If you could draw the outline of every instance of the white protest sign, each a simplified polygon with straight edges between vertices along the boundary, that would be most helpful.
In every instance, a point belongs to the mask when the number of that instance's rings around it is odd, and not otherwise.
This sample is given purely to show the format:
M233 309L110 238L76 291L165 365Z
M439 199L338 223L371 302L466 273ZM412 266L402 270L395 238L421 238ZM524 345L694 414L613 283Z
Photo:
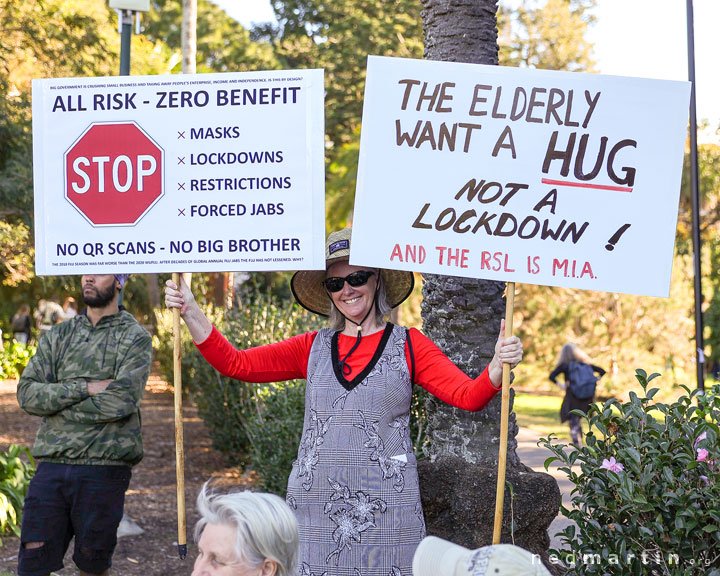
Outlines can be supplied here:
M370 56L368 63L353 230L352 264L461 276L654 296L668 296L669 290L690 92L690 83Z
M51 79L33 81L33 149L35 198L36 272L41 275L93 273L319 269L324 267L324 82L322 69L220 74Z

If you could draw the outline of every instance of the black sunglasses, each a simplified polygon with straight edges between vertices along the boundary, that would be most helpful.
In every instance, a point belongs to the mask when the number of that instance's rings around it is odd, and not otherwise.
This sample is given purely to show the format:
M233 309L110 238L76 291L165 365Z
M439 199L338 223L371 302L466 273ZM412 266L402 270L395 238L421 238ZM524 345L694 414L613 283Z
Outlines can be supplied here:
M361 270L352 273L344 277L330 277L325 279L322 283L329 292L334 293L343 289L345 281L352 287L359 287L365 285L372 276L376 274L374 271Z

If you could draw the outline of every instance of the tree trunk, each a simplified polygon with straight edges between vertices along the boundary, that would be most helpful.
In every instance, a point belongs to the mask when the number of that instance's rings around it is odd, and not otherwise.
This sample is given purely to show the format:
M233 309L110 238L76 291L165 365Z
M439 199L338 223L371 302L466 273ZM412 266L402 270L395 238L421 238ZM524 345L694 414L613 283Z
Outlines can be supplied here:
M229 294L229 290L231 286L230 273L219 272L211 274L213 289L213 299L216 307L227 308L232 308L232 298Z
M156 311L159 311L161 307L161 299L160 290L158 284L158 273L149 273L145 275L147 292L148 296L149 312L148 318L152 327L153 335L156 331L157 325Z
M455 364L472 377L477 377L492 358L501 320L504 316L505 306L503 295L505 284L500 282L432 275L424 275L423 298L422 306L423 330L445 353ZM457 456L470 464L496 465L498 458L499 426L501 401L499 395L481 412L469 412L454 408L431 396L427 399L428 430L429 444L424 451L433 461L443 455ZM519 464L516 448L517 427L515 414L511 412L509 422L507 465L512 466Z
M493 281L427 275L425 279L422 310L424 331L456 364L475 378L492 358L495 343L499 331L500 319L504 317L505 306L503 297L504 283ZM496 3L492 0L423 0L423 25L425 40L425 59L493 65L498 65ZM428 432L431 439L428 455L434 458L441 454L457 455L470 463L496 463L498 458L500 395L483 411L475 414L458 410L432 398L428 407ZM508 466L520 462L515 452L517 428L514 412L510 415L508 442Z
M181 37L182 65L182 73L190 74L194 74L196 70L197 38L197 0L183 0L182 5L183 9L183 13Z
M496 13L497 9L496 2L492 0L423 0L423 8L422 12L425 50L424 59L494 65L498 65L497 24Z
M501 398L497 396L482 412L472 413L456 409L429 396L427 403L429 445L425 449L428 460L420 462L421 490L428 532L471 548L491 544L498 456ZM471 376L476 377L491 359L505 309L503 294L505 285L501 282L432 275L425 275L422 310L423 330L458 366ZM423 0L423 21L426 59L494 65L498 63L496 4L495 0ZM560 493L556 483L550 475L536 473L521 464L516 453L517 424L513 412L509 420L507 464L507 479L513 486L513 498L506 489L504 504L502 541L515 543L544 556L550 541L546 529L558 513ZM511 506L516 524L511 535Z

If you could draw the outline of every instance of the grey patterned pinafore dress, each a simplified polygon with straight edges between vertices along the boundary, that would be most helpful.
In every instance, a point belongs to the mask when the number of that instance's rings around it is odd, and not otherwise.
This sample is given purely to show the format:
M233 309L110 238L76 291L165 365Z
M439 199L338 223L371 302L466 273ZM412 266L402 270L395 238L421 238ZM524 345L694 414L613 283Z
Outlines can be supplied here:
M328 329L321 330L314 340L309 358L303 435L288 483L287 503L294 510L299 524L300 542L298 573L303 576L411 576L412 556L426 532L419 493L417 467L409 432L409 416L412 388L404 351L406 330L388 323L377 351L365 370L349 383L337 366L337 334Z

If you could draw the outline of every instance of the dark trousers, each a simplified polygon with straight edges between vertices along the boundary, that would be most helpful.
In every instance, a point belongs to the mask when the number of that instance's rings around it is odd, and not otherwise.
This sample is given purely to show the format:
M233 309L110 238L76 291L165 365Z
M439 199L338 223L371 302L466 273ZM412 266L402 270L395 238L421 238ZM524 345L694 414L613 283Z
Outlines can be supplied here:
M63 559L72 538L75 537L73 560L80 570L92 574L100 574L110 567L112 556L117 542L116 533L123 514L124 498L131 476L131 469L127 466L105 466L64 464L41 462L29 487L24 506L18 572L19 576L41 576L63 568ZM27 543L43 543L39 547L27 548Z

